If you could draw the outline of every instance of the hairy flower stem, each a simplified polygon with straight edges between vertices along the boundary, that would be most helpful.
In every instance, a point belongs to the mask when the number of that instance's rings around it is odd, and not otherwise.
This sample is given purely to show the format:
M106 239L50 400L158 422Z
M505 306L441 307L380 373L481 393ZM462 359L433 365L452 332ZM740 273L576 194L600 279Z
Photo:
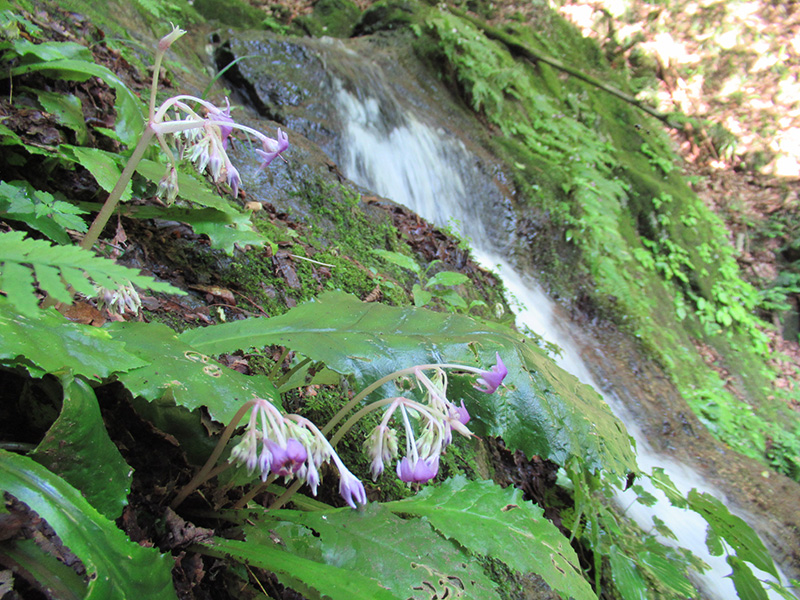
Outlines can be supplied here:
M93 247L117 206L124 191L130 181L135 170L146 151L156 132L148 124L133 153L129 159L122 173L80 244L81 248L89 250Z
M123 193L132 177L135 170L146 151L156 132L151 126L154 121L156 100L159 74L162 60L169 45L182 34L179 29L174 29L172 35L164 38L159 44L155 56L153 76L151 83L148 118L148 123L141 137L127 163L122 173L80 244L80 247L87 250L92 248L116 208Z
M218 443L209 458L203 466L187 485L183 487L170 505L173 510L179 506L183 501L203 483L224 470L230 467L230 464L221 465L216 469L213 468L217 461L222 454L236 427L247 411L253 407L257 400L251 400L242 405L224 431Z
M455 369L480 374L484 371L478 368L455 364L443 363L445 364L434 363L430 364L417 365L396 371L374 382L365 388L340 409L322 430L322 434L326 434L356 406L367 396L387 383L402 376L413 375L416 370L425 370L438 368L443 369Z

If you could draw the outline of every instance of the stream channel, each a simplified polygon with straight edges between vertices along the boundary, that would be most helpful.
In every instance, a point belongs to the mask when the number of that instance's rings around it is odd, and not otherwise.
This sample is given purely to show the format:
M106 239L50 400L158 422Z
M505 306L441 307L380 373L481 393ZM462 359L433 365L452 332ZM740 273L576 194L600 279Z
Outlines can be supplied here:
M726 479L725 468L731 457L706 434L695 433L703 428L686 407L664 414L663 372L626 354L630 345L619 334L595 335L561 311L539 288L528 260L519 260L521 243L515 233L512 190L499 164L479 142L487 134L471 113L454 100L441 83L413 64L413 52L393 51L384 40L295 40L265 39L263 34L236 34L217 57L221 68L236 57L257 56L255 60L241 61L229 76L244 101L285 126L322 148L342 174L370 193L402 204L438 226L449 226L471 242L473 257L485 267L497 271L518 307L517 322L564 350L557 364L599 391L636 440L639 465L644 472L661 465L684 494L693 488L713 494L758 530L778 562L794 576L793 550L788 550L779 519L772 519L769 503L756 501L760 491L748 492L743 480L771 486L765 493L793 494L792 484L772 475L770 483L757 481L764 469L754 465L736 466L740 479ZM707 599L726 600L737 597L724 558L710 556L705 546L706 524L696 513L672 507L658 490L649 489L660 501L650 509L634 501L635 496L619 494L617 504L645 530L652 530L654 513L678 536L678 545L689 549L713 567L696 582ZM684 448L681 440L691 437L707 440ZM665 440L664 428L682 435ZM714 453L722 453L721 459L707 458Z

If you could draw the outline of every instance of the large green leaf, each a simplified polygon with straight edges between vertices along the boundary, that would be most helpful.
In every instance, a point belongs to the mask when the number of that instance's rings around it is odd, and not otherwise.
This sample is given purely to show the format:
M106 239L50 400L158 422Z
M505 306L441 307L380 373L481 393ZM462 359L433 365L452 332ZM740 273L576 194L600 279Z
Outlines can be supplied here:
M199 551L224 558L230 558L274 572L281 583L296 590L311 600L321 599L342 600L406 600L393 594L375 581L360 573L315 561L292 554L269 542L258 544L217 538L201 544L205 548Z
M353 374L363 386L398 369L434 362L458 363L486 368L495 362L495 352L499 352L509 370L504 387L489 396L462 385L461 390L475 419L470 425L477 434L503 437L510 448L523 450L527 455L539 455L564 465L571 456L577 456L591 469L604 468L621 474L635 469L635 461L629 438L621 422L615 418L598 393L561 369L530 340L502 325L477 321L463 315L437 313L417 308L399 308L361 301L351 295L339 292L329 292L278 317L250 319L186 332L179 337L203 353L215 354L271 344L285 345L343 374Z
M768 600L769 597L761 582L755 576L747 564L732 554L726 557L728 563L733 569L731 576L740 600Z
M96 327L69 322L55 310L39 311L33 316L20 315L7 301L0 299L0 361L21 363L34 376L71 370L74 374L97 380L105 378L113 373L143 366L145 362L125 350L124 345L111 339L109 333Z
M49 76L60 79L79 81L84 81L93 76L98 77L115 90L115 107L117 114L117 119L115 129L120 138L131 148L135 146L142 133L145 121L143 104L128 88L118 76L106 67L86 60L67 58L60 58L58 53L40 57L41 61L22 64L10 70L9 75L14 76L34 71L40 71Z
M738 559L750 562L755 566L779 579L778 573L771 556L755 531L743 520L739 517L730 513L728 509L721 501L707 493L702 493L693 488L687 496L690 508L701 515L708 522L710 527L719 538L723 538L735 552Z
M0 490L7 492L26 504L52 527L66 546L81 559L86 569L88 584L87 600L176 600L171 574L172 559L154 549L143 547L131 541L114 523L97 512L75 488L30 458L0 450Z
M242 248L248 245L256 247L262 246L266 243L264 238L255 230L248 214L237 212L225 212L212 208L186 208L174 206L164 208L153 206L125 206L122 210L125 216L142 219L149 219L154 218L179 221L190 225L195 233L207 235L210 239L212 248L223 250L227 255L232 255L237 245Z
M62 144L59 147L60 156L65 159L81 165L92 174L98 184L105 192L110 193L114 188L122 173L124 166L124 159L118 154L100 149ZM132 182L129 181L120 199L124 203L132 198Z
M130 487L132 472L109 437L102 418L96 396L86 381L66 375L62 379L64 393L61 413L31 457L63 478L82 493L87 500L101 513L109 519L117 519L125 506Z
M37 100L48 113L55 115L59 122L73 130L75 134L77 144L82 146L88 142L88 129L87 129L80 99L76 95L52 92L48 92L43 90L31 90L29 89L25 91L33 92Z
M38 587L47 592L49 598L56 598L60 600L83 600L86 595L86 585L78 574L72 568L61 562L54 556L45 552L31 538L22 540L6 541L0 543L0 557L9 559L37 582ZM0 598L4 598L5 589L0 584ZM8 565L7 560L2 560L3 564ZM9 594L9 598L17 595Z
M116 341L124 342L127 350L148 362L145 366L118 375L119 379L133 393L149 399L154 399L169 395L175 403L191 410L204 405L214 419L226 423L231 419L242 404L255 396L267 399L280 406L280 398L273 383L266 376L255 376L249 377L221 365L177 338L175 332L167 326L156 323L116 322L108 325L106 329Z
M649 586L640 573L633 560L629 557L616 545L611 545L609 555L612 578L615 586L620 594L623 600L647 600Z
M355 573L363 574L392 591L395 597L403 599L429 600L437 593L439 598L460 597L487 600L499 599L494 584L484 573L481 563L456 544L439 536L424 519L402 520L380 504L373 503L358 511L348 509L308 512L284 510L272 511L265 520L248 514L255 525L245 529L248 543L271 546L274 542L273 531L277 533L287 552ZM302 525L320 537L282 535L271 518Z
M596 596L580 571L578 558L568 541L551 522L545 519L541 508L523 499L521 490L514 488L502 488L490 481L469 481L463 477L456 477L436 486L428 486L413 498L383 504L395 513L426 517L434 528L444 536L457 542L471 552L500 559L513 569L522 573L535 572L552 588L578 600L596 600Z

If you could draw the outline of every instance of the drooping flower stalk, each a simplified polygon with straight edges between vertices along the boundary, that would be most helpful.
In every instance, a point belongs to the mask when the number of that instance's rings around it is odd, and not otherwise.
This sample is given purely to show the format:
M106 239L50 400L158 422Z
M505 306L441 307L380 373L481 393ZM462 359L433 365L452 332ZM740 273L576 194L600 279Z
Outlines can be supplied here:
M315 496L320 482L319 467L325 462L333 462L340 474L340 492L346 503L354 508L366 502L366 493L362 483L348 470L326 438L312 422L298 415L284 414L266 399L254 398L243 405L226 428L217 446L207 462L187 486L180 492L171 505L174 509L201 484L231 464L242 464L250 475L257 472L265 485L282 476L287 482L295 477L301 483L307 483ZM214 467L240 420L244 417L249 409L250 414L242 439L233 448L226 464ZM260 487L245 496L235 507L240 509L264 487Z
M223 431L220 439L206 462L203 466L187 485L182 488L170 505L172 509L176 508L195 490L203 483L208 480L217 473L211 474L218 460L222 454L235 429L239 422L253 405L255 401L254 399L243 404ZM229 466L226 462L225 469Z
M377 380L365 388L342 407L322 430L326 434L332 430L346 415L364 399L387 383L405 376L412 375L418 370L423 371L433 369L450 369L473 373L479 375L475 388L486 393L493 393L497 389L508 372L500 357L498 352L496 356L498 362L488 371L465 365L446 363L433 363L413 366L393 372ZM479 383L486 383L486 377L497 384L493 389L487 384L479 388Z
M178 28L174 29L159 41L155 55L153 79L151 83L148 122L122 173L80 244L82 248L89 249L93 246L113 213L134 172L154 137L168 158L169 166L158 187L159 193L170 202L178 195L176 159L166 139L167 134L176 136L183 145L182 156L188 158L201 172L209 168L214 182L226 181L235 197L241 182L239 174L227 155L228 138L235 128L254 136L263 146L255 151L262 161L261 168L265 167L288 147L288 136L278 128L277 139L273 139L254 129L238 123L231 117L229 103L224 110L205 100L188 95L179 95L168 99L156 109L156 99L160 67L163 57L170 46L186 32ZM202 106L206 112L205 116L198 114L188 103Z
M398 409L402 417L406 442L406 455L397 464L396 472L402 481L418 483L425 482L437 476L440 457L451 442L453 430L468 437L473 435L466 426L470 417L462 399L459 406L447 398L447 376L443 368L449 368L476 373L479 377L473 387L486 393L494 393L508 372L498 353L496 364L488 371L462 365L444 364L420 365L397 371L377 381L366 388L345 406L334 418L333 423L359 400L389 381L412 374L424 396L422 403L403 397L386 398L369 404L356 411L340 428L330 442L334 446L357 421L370 412L384 408L384 415L380 423L370 434L365 444L365 450L371 459L371 472L374 481L383 471L386 463L398 456L397 433L388 424ZM417 429L412 425L409 411L414 415L419 424ZM427 375L426 371L433 371L432 377Z
M279 507L286 503L305 482L315 496L320 482L319 467L326 462L332 462L340 473L339 493L352 509L367 502L365 487L346 467L335 451L335 446L356 422L372 411L384 409L384 414L379 425L370 433L364 448L371 459L371 472L374 480L386 469L384 464L398 458L397 432L389 425L392 419L399 411L405 434L405 456L397 462L396 471L401 480L411 483L424 483L438 475L440 458L452 440L453 430L468 437L473 435L466 426L470 417L462 399L459 406L447 398L447 377L444 368L475 373L478 377L474 388L492 394L502 383L507 371L498 353L497 362L489 371L463 365L451 364L433 364L419 365L396 371L367 387L344 407L322 431L307 418L292 414L284 414L267 400L256 398L244 404L227 427L207 463L171 504L173 508L180 504L195 488L227 466L214 467L236 426L250 409L250 416L242 439L232 450L228 463L243 464L250 474L258 472L264 484L253 489L236 504L234 508L242 508L277 477L296 480L270 507ZM424 397L422 402L401 396L381 399L360 408L339 429L330 441L324 435L356 403L387 382L409 375L414 377ZM430 377L425 371L433 371Z

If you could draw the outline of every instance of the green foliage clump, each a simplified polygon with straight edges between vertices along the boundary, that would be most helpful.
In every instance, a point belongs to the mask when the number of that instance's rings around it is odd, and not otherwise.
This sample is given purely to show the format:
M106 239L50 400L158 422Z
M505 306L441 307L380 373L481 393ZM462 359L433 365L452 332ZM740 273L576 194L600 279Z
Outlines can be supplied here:
M581 255L570 260L586 270L566 275L588 291L596 307L631 332L668 371L688 400L697 396L697 389L722 389L721 383L695 350L696 340L736 350L728 354L732 369L750 374L742 380L746 394L758 400L746 419L720 420L712 430L718 437L744 453L775 465L765 454L764 440L772 428L770 414L776 410L771 387L772 376L763 365L768 349L765 324L756 314L762 298L755 288L743 280L722 222L690 191L674 167L675 159L666 141L625 103L581 82L560 80L549 65L525 62L504 45L491 39L472 22L444 11L433 11L427 21L427 36L420 46L473 108L501 131L496 146L512 167L515 180L530 208L521 202L517 210L524 216L532 208L549 219L555 248L576 248ZM572 37L560 29L571 27L555 19L552 24L560 34L547 37L513 24L515 43L560 57L585 56L584 51L564 44ZM741 402L726 390L715 394L716 400L742 416ZM598 56L588 64L613 81L616 77ZM790 437L798 418L789 415L782 436ZM749 434L743 437L740 429L746 421ZM793 468L788 464L776 466L785 473ZM695 401L690 403L704 420ZM551 286L564 285L553 279Z
M350 37L361 13L356 3L351 0L318 0L314 5L313 13L309 15L302 15L292 22L292 26L300 28L310 35L343 38Z

